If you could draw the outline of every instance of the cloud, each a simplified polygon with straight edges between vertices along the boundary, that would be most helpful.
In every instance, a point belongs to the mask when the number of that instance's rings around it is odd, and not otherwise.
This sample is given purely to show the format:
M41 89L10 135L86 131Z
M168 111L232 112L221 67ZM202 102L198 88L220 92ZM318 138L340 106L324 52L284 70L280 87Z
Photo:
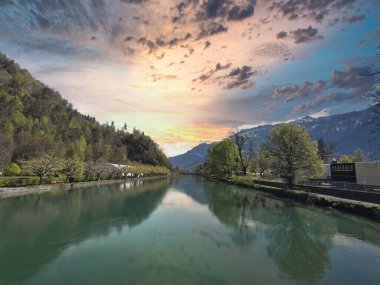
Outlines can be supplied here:
M349 18L343 17L342 22L343 22L351 24L362 21L365 19L365 15L355 15Z
M205 1L202 8L197 14L197 19L199 20L203 20L218 17L224 17L227 13L227 7L228 1L224 0L208 0L206 1Z
M277 58L288 58L291 56L291 52L285 44L281 43L273 42L269 42L271 43L266 43L258 46L254 49L253 53L257 56L264 58L272 58L270 59Z
M193 36L189 33L187 33L184 37L178 38L179 37L174 37L169 40L167 40L162 36L155 39L157 40L150 40L145 37L141 37L137 39L136 40L136 44L137 43L148 48L149 52L151 52L158 49L159 48L169 47L173 47L178 45L190 39ZM128 37L123 41L129 41L133 39L133 37Z
M153 82L155 82L163 79L170 80L175 80L179 78L175 75L169 74L153 74L152 77L153 78Z
M338 10L345 10L351 8L358 0L288 0L286 1L274 1L271 5L269 9L271 11L276 11L280 15L290 20L295 20L304 18L312 20L316 22L322 22L325 18L329 14Z
M318 35L318 29L311 26L307 27L309 28L300 28L296 30L290 32L290 33L293 38L295 43L299 44L302 43L307 43L312 41L319 40L323 39L324 37L320 35Z
M274 89L273 93L272 98L277 98L281 99L285 102L287 103L293 101L297 99L304 98L320 93L322 91L326 90L327 86L327 82L322 80L320 80L313 82L307 81L306 80L301 88L298 84L292 85L288 85L277 87Z
M217 63L214 68L210 70L206 73L205 74L201 74L197 79L193 79L193 82L198 81L205 81L209 79L213 74L221 70L223 70L227 69L231 67L231 63L228 63L224 65L220 64L222 63Z
M336 102L354 104L361 100L367 93L372 92L371 88L373 85L373 78L364 75L370 72L369 67L357 67L349 66L343 71L338 71L334 70L329 81L318 81L313 83L309 83L310 86L316 86L312 88L307 87L307 88L292 90L298 92L279 92L277 96L285 99L286 102L290 102L297 98L315 96L315 98L311 101L296 105L293 109L293 114L297 115L301 113L308 112L324 104ZM328 92L325 94L322 92ZM296 95L303 94L300 96Z
M334 102L350 102L352 103L357 102L363 98L360 94L348 92L349 93L343 92L331 92L317 97L313 100L302 104L297 105L294 107L292 112L294 115L298 115L306 112L310 112L310 110L312 110L326 103L330 104Z
M276 38L278 39L282 39L287 37L288 33L284 31L280 31L280 32L276 34Z
M230 71L225 77L227 79L231 79L225 86L224 88L228 89L232 89L238 87L239 87L244 90L254 86L254 82L249 81L248 79L254 75L258 75L258 71L257 70L253 70L251 66L248 66L244 65L241 67L235 68Z
M343 89L348 90L352 90L357 93L364 95L364 93L368 92L370 88L373 84L373 78L364 75L370 73L370 67L357 67L349 66L343 71L333 71L331 77L331 86L334 87Z
M219 18L225 19L231 21L236 21L243 20L250 17L254 14L254 6L256 5L256 1L250 0L240 1L240 5L236 5L235 1L225 0L208 0L201 4L196 14L197 21L203 21L212 19Z
M210 22L212 23L209 23L205 26L201 28L201 30L198 35L197 39L200 39L217 34L225 32L229 29L222 24L214 22Z
M253 5L249 5L245 7L234 5L228 13L228 19L231 20L242 20L249 17L253 15L254 11L254 9Z
M142 3L147 2L150 0L120 0L120 2L128 4L144 4Z
M331 115L331 113L330 109L326 108L325 108L321 110L313 113L309 115L312 117L315 118L325 117Z

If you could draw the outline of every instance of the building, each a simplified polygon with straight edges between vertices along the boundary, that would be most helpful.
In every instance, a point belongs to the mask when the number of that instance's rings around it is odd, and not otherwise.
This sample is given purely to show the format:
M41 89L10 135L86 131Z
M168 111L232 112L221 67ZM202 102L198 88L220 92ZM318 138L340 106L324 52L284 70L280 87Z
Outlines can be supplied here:
M358 184L380 186L380 161L376 161L372 162L359 162L355 163L356 175L357 182Z
M363 185L380 186L380 161L372 161L368 162L342 163L324 164L324 172L320 179L325 179L335 181L344 181L358 184Z

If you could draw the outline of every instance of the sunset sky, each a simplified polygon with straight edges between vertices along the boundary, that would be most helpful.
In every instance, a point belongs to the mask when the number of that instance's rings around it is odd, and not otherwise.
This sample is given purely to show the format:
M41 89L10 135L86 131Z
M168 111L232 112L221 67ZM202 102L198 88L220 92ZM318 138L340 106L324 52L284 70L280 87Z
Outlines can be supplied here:
M81 112L95 117L102 123L114 121L118 128L127 123L129 129L137 127L156 140L169 156L182 153L199 143L220 140L234 127L286 121L309 115L317 117L363 109L369 105L362 97L370 90L371 80L361 74L368 73L369 65L379 63L380 27L380 0L287 0L279 1L247 0L236 1L222 0L110 0L76 1L50 0L0 0L0 51L30 71L33 76L57 90Z

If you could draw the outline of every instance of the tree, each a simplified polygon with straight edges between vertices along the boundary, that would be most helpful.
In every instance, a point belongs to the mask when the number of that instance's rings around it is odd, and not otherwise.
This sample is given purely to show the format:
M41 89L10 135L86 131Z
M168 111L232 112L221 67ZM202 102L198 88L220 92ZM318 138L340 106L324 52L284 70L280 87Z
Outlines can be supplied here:
M13 140L6 135L0 132L0 171L3 170L4 166L11 162L12 155L14 147Z
M270 169L271 165L270 155L264 146L260 148L259 154L257 160L257 167L260 174L260 177L263 177L265 173L266 170Z
M347 155L345 154L341 156L338 160L339 163L348 163L361 162L366 160L366 158L362 150L360 148L356 150L355 151L352 155Z
M356 149L352 157L354 162L362 162L366 160L366 157L363 151L359 148L357 149Z
M361 75L368 76L372 78L373 78L373 83L372 87L370 91L366 96L371 103L374 107L374 121L377 127L377 131L380 135L380 70L379 66L373 65L369 68L369 72ZM380 53L377 53L378 57L379 59L380 57Z
M339 163L352 163L354 162L352 156L348 155L342 155L338 160Z
M334 152L336 148L335 144L333 143L328 143L325 139L321 138L319 138L318 140L317 138L318 149L318 153L319 157L323 160L324 163L331 163L331 161L333 157Z
M81 172L82 164L81 162L75 159L66 159L62 164L62 172L65 174L66 178L66 183L71 183L75 175L79 174Z
M87 161L104 159L110 162L122 164L126 163L128 150L130 160L155 165L170 167L170 162L156 143L148 136L136 129L133 134L128 133L126 123L123 130L117 130L114 123L101 125L94 117L83 115L74 109L70 103L62 98L60 94L36 80L26 71L0 53L0 171L11 162L15 162L19 160L28 160L41 153L55 153L60 157L67 159L77 159L83 162Z
M321 174L323 170L322 161L318 156L316 143L312 142L306 130L299 126L290 124L288 125L282 125L273 130L270 134L268 142L264 145L267 151L279 173L287 177L288 181L289 187L292 188L297 177L310 177Z
M103 174L106 174L110 172L111 168L111 167L104 162L99 162L101 163L97 163L96 167L94 169L94 173L96 176L98 181L100 181Z
M236 128L235 130L231 135L236 145L242 172L243 172L244 176L248 175L247 174L247 168L249 164L246 162L243 156L243 148L247 141L248 140L244 133L243 133Z
M8 165L4 170L4 174L7 176L16 176L20 174L21 172L21 170L19 166L15 163L12 163Z
M233 140L228 138L212 146L209 150L207 159L208 169L210 174L215 175L219 177L230 176L232 175L232 171L236 168L238 159L237 154L237 149L236 145Z
M54 173L60 169L60 163L58 159L56 158L54 154L43 154L39 156L27 161L23 161L23 165L24 164L26 168L30 169L33 173L39 177L40 181L39 180L40 186L44 182L46 178L56 174Z
M93 174L97 171L97 167L98 165L97 163L93 161L89 161L84 164L84 169L83 173L85 178L85 182L89 181L89 180Z

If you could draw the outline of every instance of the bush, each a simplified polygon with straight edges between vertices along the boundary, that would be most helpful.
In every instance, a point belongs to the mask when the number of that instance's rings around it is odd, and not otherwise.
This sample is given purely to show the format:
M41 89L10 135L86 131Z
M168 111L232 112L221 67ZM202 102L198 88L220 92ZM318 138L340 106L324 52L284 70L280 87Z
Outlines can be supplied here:
M39 183L39 178L37 177L0 177L0 187L14 187L27 186L38 185Z
M16 176L20 174L21 172L21 170L19 166L15 163L12 163L10 164L5 168L4 173L5 176Z

